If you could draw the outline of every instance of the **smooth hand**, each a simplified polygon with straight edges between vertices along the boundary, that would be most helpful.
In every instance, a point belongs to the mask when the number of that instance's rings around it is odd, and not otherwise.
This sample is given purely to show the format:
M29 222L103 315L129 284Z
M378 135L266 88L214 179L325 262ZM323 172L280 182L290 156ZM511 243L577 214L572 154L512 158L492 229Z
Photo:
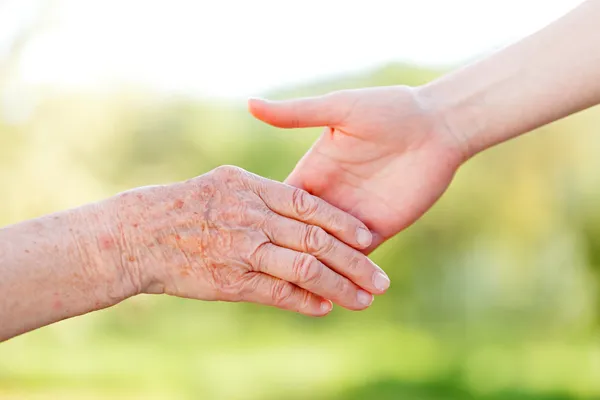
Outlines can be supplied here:
M125 267L140 292L161 293L204 300L245 301L270 305L315 316L326 315L331 309L331 301L353 310L364 309L372 303L372 294L382 294L390 284L386 275L356 248L362 249L370 245L372 238L370 233L360 221L304 191L254 175L235 167L222 167L210 173L182 183L136 189L117 196L116 207L119 223L118 233L99 241L104 247L117 246Z
M353 215L365 223L375 233L371 250L412 223L431 207L447 188L456 170L466 157L460 137L455 136L428 106L427 99L420 97L418 89L401 86L393 86L335 92L319 97L282 101L249 100L249 109L255 117L274 126L284 128L316 127L323 126L327 128L310 150L301 160L286 181L290 185L301 188Z

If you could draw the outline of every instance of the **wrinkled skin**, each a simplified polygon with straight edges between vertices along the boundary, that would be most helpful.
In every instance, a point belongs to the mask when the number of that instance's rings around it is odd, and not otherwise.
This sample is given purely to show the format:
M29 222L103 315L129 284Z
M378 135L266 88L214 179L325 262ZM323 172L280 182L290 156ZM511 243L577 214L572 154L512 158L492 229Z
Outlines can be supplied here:
M360 221L306 192L254 175L235 167L222 167L210 173L178 184L142 188L123 193L117 197L116 206L120 230L113 238L122 256L123 264L140 293L161 293L204 300L247 301L270 305L315 316L326 315L331 309L331 301L353 310L364 309L372 303L372 294L382 294L390 284L383 272L356 248L365 248L371 244L371 235Z
M465 159L465 150L462 141L428 105L426 98L420 97L418 89L400 86L339 91L320 97L282 101L249 100L249 109L255 117L276 127L289 128L326 126L325 131L289 176L285 183L304 189L360 219L374 232L374 239L369 251L411 224L432 206L447 188L457 169Z

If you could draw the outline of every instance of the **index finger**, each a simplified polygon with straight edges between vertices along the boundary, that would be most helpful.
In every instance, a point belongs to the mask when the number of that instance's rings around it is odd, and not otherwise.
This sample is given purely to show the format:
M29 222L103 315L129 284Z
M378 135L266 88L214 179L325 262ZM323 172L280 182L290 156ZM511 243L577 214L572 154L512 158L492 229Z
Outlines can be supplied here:
M275 213L312 225L318 226L345 243L357 249L364 249L369 247L372 241L372 235L366 225L356 218L321 199L301 189L285 184L265 179L258 189L258 193L267 206Z

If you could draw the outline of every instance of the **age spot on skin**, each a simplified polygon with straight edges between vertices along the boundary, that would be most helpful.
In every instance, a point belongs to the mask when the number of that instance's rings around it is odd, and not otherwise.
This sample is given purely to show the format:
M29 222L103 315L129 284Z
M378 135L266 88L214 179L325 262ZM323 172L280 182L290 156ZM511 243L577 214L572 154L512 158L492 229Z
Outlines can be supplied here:
M53 309L58 310L60 310L62 307L62 302L59 297L59 293L54 291L53 296L55 298L52 304L53 304Z
M203 253L203 248L201 240L197 238L183 238L178 234L176 235L170 235L163 239L159 239L159 243L165 244L174 249L182 251L189 255L198 255Z
M99 240L101 250L108 250L112 248L115 244L113 239L109 236L101 236L97 239Z
M173 207L176 209L180 209L184 206L185 202L180 199L176 199L173 205Z
M192 267L189 265L183 265L181 268L180 274L182 277L186 277L190 276L192 271Z

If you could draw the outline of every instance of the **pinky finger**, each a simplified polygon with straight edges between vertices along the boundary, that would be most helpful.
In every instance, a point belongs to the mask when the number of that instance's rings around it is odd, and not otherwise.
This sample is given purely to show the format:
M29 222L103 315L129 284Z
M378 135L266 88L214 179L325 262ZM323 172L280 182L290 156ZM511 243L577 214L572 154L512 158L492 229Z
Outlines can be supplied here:
M272 306L282 309L299 313L310 316L319 317L327 315L332 309L332 302L297 286L289 282L262 273L252 272L252 275L247 283L252 287L252 291L246 292L241 300L255 303Z

